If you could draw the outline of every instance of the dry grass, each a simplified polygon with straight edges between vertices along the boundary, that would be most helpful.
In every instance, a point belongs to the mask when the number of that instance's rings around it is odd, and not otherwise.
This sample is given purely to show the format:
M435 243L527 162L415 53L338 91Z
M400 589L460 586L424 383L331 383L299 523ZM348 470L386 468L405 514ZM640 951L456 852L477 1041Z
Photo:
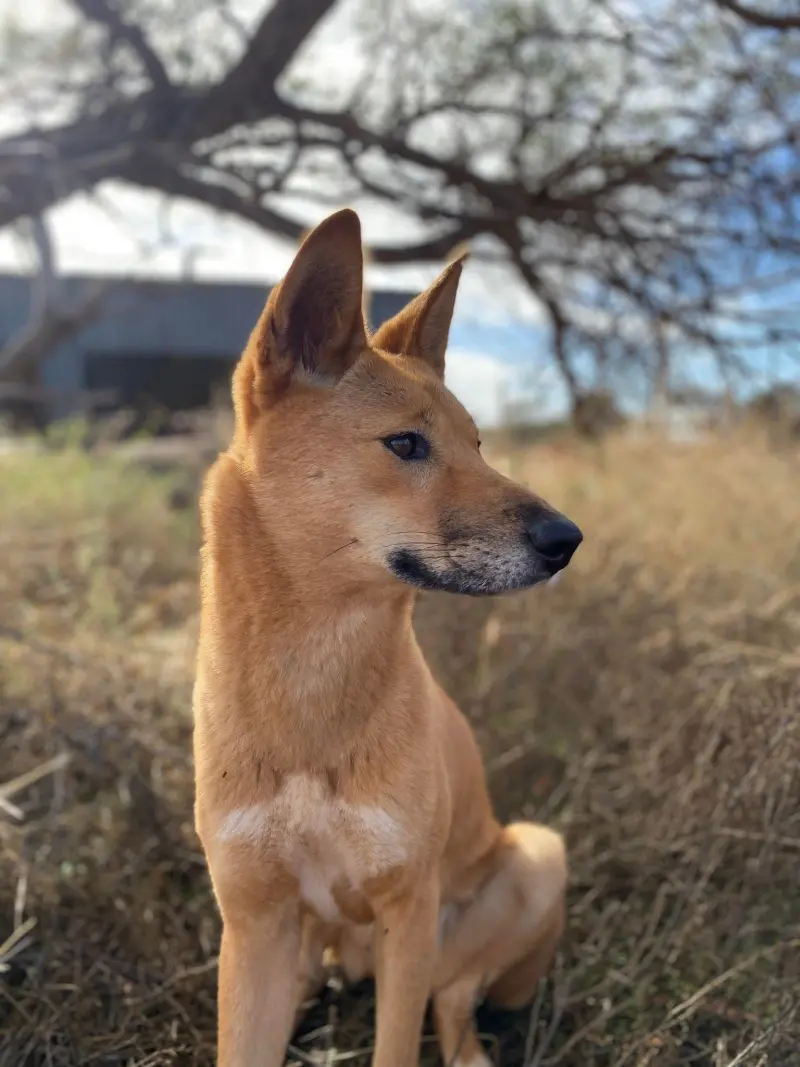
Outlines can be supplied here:
M480 1014L488 1048L503 1065L537 1067L741 1067L800 1064L800 891L800 698L800 466L797 455L771 452L758 441L733 439L683 447L620 439L591 452L567 445L496 457L579 520L588 539L562 584L516 598L482 602L432 596L420 604L418 630L437 671L476 725L490 766L493 792L501 812L546 819L565 831L571 850L570 932L557 969L530 1014ZM195 623L195 521L185 474L161 476L68 450L46 456L24 455L0 459L0 1066L5 1067L212 1064L217 919L192 824L189 704ZM339 991L333 985L296 1038L296 1061L367 1064L372 1032L371 990ZM425 1041L423 1063L437 1063L435 1044Z

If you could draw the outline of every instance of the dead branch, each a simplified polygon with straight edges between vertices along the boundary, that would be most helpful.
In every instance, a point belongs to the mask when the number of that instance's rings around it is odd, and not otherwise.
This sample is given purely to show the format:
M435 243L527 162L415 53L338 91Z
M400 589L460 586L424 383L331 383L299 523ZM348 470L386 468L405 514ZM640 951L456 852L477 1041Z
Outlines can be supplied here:
M88 21L97 23L106 29L113 45L123 44L128 46L139 60L154 88L163 91L170 90L170 80L162 61L148 40L146 35L140 26L124 19L117 8L114 0L72 0L74 5Z
M800 15L779 12L774 10L766 11L741 3L737 0L716 0L719 6L729 11L745 22L755 27L784 31L800 29Z
M57 275L51 238L43 219L37 215L31 221L31 236L39 259L39 270L32 284L33 297L30 317L18 336L10 341L0 352L0 379L23 379L31 368L36 366L47 353L76 334L95 316L111 287L107 281L87 285L85 291L75 303L68 305Z

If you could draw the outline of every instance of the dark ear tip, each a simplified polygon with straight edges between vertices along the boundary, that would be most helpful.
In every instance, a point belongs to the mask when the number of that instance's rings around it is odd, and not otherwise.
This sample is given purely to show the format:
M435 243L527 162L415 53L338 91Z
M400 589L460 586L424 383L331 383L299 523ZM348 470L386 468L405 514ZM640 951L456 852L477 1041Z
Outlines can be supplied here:
M356 211L349 207L344 207L332 213L328 216L328 220L346 220L352 224L360 225L360 220Z
M312 232L339 233L344 237L348 237L360 241L361 239L361 225L359 215L352 209L346 207L335 212L326 217Z
M306 233L301 244L301 251L312 247L318 251L322 246L327 245L331 252L344 252L351 257L357 256L363 261L363 251L361 237L361 226L359 217L355 211L349 208L344 208L329 215L316 226Z

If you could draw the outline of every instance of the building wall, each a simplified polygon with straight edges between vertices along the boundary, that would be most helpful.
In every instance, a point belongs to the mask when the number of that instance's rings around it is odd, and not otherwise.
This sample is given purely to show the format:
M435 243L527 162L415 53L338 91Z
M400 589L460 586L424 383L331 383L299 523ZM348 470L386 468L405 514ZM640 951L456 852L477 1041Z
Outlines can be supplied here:
M88 387L88 366L94 364L93 378L127 380L128 388L138 360L168 360L174 370L176 360L193 361L233 361L238 357L265 303L269 287L224 283L194 283L147 281L123 281L112 284L98 316L74 337L57 348L42 364L40 384L60 393ZM28 320L31 303L31 280L20 276L0 275L0 346L15 336ZM409 293L379 292L372 294L369 318L373 329L395 313L411 298ZM67 303L76 303L85 286L97 281L70 277L64 281ZM56 401L50 415L57 417L69 414L69 401ZM151 367L142 371L142 380L155 380ZM97 364L107 358L115 363L98 371Z

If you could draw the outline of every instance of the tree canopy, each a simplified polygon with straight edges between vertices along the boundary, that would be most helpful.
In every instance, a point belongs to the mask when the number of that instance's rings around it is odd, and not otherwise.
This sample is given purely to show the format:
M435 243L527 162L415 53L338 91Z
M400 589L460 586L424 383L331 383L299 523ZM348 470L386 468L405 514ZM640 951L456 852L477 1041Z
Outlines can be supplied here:
M746 371L750 352L797 351L800 262L798 131L800 120L800 31L791 3L748 0L656 0L471 0L458 5L432 0L278 0L245 4L226 0L55 0L53 23L31 29L9 21L5 28L0 149L0 229L33 218L43 262L47 212L76 193L94 193L111 180L204 205L295 240L321 210L347 201L382 205L396 219L392 239L372 247L374 261L390 264L441 260L466 240L498 284L511 288L546 321L553 358L574 400L591 388L611 388L624 377L662 378L688 354L704 354L725 375ZM334 19L345 26L340 65L316 61Z

